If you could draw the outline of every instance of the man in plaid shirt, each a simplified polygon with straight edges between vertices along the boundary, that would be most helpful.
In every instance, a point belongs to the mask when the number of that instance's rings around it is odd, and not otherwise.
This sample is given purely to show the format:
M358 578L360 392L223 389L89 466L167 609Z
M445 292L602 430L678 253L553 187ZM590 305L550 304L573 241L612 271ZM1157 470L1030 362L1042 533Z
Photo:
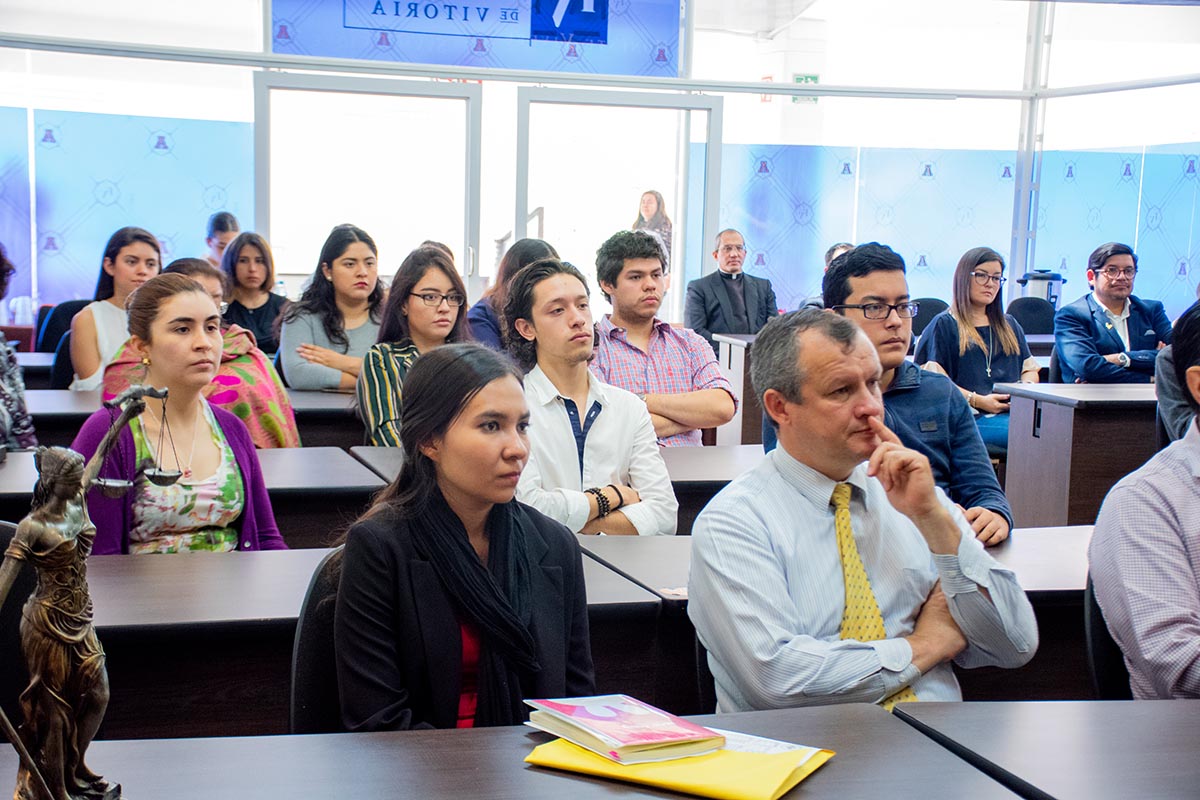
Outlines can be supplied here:
M613 313L602 318L597 326L599 342L591 368L602 380L636 394L647 406L661 446L701 446L701 429L719 426L731 420L737 407L732 385L722 374L709 344L700 336L689 329L676 329L656 317L668 284L667 271L661 247L653 237L643 231L622 231L612 236L597 250L597 277L600 288L613 307Z

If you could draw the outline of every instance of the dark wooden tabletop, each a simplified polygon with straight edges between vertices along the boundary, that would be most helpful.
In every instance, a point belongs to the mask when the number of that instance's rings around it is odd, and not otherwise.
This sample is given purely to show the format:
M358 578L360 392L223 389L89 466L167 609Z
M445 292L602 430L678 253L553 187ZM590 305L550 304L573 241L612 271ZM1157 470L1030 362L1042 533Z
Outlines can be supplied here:
M700 484L723 485L759 464L765 456L761 445L725 445L727 446L661 448L661 452L672 482L677 485ZM349 449L351 454L385 480L393 480L398 473L403 459L402 448L371 446L356 446Z
M256 451L263 471L264 480L272 497L291 493L312 494L323 494L343 492L374 492L386 485L378 476L344 450L334 447L266 448Z
M1153 408L1156 403L1155 387L1151 384L1060 384L1042 383L1034 384L995 384L995 391L1010 394L1013 398L1024 397L1049 403L1077 408L1098 407L1128 407Z
M1009 703L900 703L896 716L921 724L983 769L992 769L1013 787L1019 780L1059 800L1079 798L1183 798L1200 796L1200 759L1196 758L1200 739L1200 700L1172 700L1164 701L1017 702Z
M291 621L296 620L312 574L327 549L303 549L299 550L232 553L185 553L165 555L111 555L91 557L88 563L88 580L95 608L97 629L177 627Z
M401 797L508 800L585 800L621 797L680 798L678 794L525 765L523 760L533 748L551 737L524 727L387 733L96 742L88 752L89 767L122 784L125 797L210 800L214 797L264 800L343 797L365 800ZM1012 798L1012 793L881 709L866 705L844 705L819 708L700 717L702 723L834 750L838 753L785 798L929 798ZM15 776L17 757L10 747L0 752L0 774Z
M329 550L312 549L234 553L186 553L166 555L117 555L95 556L88 561L88 579L94 601L97 628L124 628L219 625L296 620L314 568ZM655 607L659 598L592 559L584 558L589 607Z
M102 406L100 390L81 392L66 390L43 389L26 391L26 406L36 422L39 417L78 418L80 423Z
M692 540L691 536L604 536L576 535L581 546L589 557L619 573L668 602L686 604Z
M987 551L1000 563L1015 573L1022 588L1030 595L1081 594L1085 589L1088 569L1087 552L1094 526L1076 526L1015 529L1008 540Z
M264 449L256 451L268 491L272 496L292 494L333 494L349 492L374 492L386 485L377 475L343 450L333 447ZM15 451L9 453L0 468L0 500L29 499L37 478L33 451Z
M354 411L355 394L348 392L288 389L289 395L294 410L297 416L306 415L333 416L353 415Z
M757 466L766 457L761 444L745 444L702 447L667 447L660 450L673 484L724 484Z
M19 352L15 354L19 366L27 373L31 371L48 374L52 367L55 357L55 353L31 352Z
M403 449L398 447L370 446L355 446L350 448L350 454L356 459L365 465L387 482L393 481L398 474L403 460Z

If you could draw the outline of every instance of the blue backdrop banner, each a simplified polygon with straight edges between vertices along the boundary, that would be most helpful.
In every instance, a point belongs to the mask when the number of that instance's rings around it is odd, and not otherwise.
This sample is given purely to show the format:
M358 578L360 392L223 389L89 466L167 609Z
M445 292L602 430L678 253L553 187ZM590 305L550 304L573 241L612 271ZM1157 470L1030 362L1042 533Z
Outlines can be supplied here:
M8 298L31 295L31 259L30 255L31 221L28 154L27 115L25 109L0 107L0 242L17 271L9 281ZM6 301L0 311L0 320L9 320L8 305Z
M105 243L113 232L128 224L146 228L160 240L164 264L182 256L203 256L206 218L215 211L226 210L236 214L243 230L253 230L253 125L242 123L127 116L36 110L34 114L37 208L39 296L43 303L93 296Z
M428 64L677 78L680 22L679 0L467 0L457 3L404 0L271 0L271 46L274 53Z

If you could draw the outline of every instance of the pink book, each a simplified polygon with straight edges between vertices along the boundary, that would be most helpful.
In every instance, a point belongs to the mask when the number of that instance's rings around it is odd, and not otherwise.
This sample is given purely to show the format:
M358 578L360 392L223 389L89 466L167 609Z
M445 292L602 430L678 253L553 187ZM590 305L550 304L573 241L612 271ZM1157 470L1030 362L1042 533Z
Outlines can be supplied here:
M724 737L710 730L626 695L605 695L583 698L526 700L533 710L528 725L568 740L619 763L636 763L686 757L715 751L724 745Z

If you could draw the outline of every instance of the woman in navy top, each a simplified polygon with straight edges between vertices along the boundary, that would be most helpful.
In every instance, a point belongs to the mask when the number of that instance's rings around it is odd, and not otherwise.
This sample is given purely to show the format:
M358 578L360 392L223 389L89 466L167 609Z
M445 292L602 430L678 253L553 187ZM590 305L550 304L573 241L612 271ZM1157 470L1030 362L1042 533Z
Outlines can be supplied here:
M471 334L475 341L494 350L504 350L501 327L497 311L503 308L509 285L516 274L526 265L544 258L558 258L558 253L551 245L540 239L526 238L517 241L511 246L502 259L492 285L478 302L468 310L467 317Z
M1004 258L992 248L978 247L967 251L961 258L954 273L953 300L948 309L935 317L922 334L916 351L915 362L928 370L947 375L958 387L974 411L981 435L990 452L999 456L1007 451L1009 395L993 392L995 383L1038 382L1038 364L1031 356L1023 331L1015 319L1003 312L1001 291L1004 281Z

